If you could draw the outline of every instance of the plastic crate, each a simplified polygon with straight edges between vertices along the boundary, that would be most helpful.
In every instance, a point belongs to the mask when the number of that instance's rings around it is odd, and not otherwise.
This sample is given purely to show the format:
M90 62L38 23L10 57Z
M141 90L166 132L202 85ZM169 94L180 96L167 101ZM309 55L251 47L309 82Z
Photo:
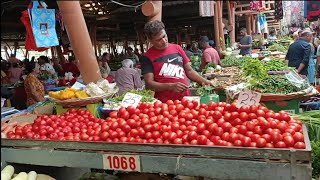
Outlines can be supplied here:
M56 114L62 114L69 110L70 109L78 109L89 110L94 116L95 117L100 117L100 114L99 107L103 105L100 103L96 103L98 104L89 104L83 107L78 107L66 108L60 105L56 104L55 103L54 109L55 107Z
M278 112L282 110L287 112L296 114L299 113L300 101L298 100L291 100L287 101L276 101L264 102L260 102L260 103L268 108L273 111Z

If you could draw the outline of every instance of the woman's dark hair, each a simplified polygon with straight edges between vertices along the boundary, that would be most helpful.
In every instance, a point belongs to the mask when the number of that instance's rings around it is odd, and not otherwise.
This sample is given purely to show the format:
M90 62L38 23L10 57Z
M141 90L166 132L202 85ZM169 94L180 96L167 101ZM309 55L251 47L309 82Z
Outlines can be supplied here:
M34 62L29 62L26 66L26 70L27 74L31 73L36 66L36 63Z
M39 59L41 59L45 61L47 63L49 63L49 58L46 56L40 56Z
M20 65L17 63L13 63L12 67L13 66L15 68L16 68Z
M75 61L75 57L74 56L70 56L68 60L70 62L74 62Z
M165 25L161 21L155 20L156 21L151 21L145 24L144 28L144 32L148 39L150 39L154 36L156 35L164 29L165 29Z

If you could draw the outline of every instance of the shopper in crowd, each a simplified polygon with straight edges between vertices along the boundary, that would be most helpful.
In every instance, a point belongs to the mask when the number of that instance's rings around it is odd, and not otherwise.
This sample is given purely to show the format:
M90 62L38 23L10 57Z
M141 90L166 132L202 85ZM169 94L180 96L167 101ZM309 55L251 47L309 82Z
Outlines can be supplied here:
M307 72L308 72L307 75L309 82L313 84L315 81L316 69L315 54L316 49L315 48L312 42L308 43L310 44L310 55L308 67Z
M197 44L196 43L192 43L190 50L194 55L197 55L202 56L202 51L199 49Z
M308 72L307 70L308 68L310 58L311 50L310 42L313 36L311 31L303 31L300 36L300 38L290 45L288 51L286 55L286 60L288 60L288 66L290 67L294 67L298 70L297 71L299 74L307 76Z
M138 62L139 64L139 57L134 53L132 48L130 47L129 47L125 50L127 50L127 54L126 58L129 59L131 59L133 62L135 67Z
M270 33L268 37L268 40L274 41L277 40L276 32L277 31L273 30L271 31L270 32Z
M201 64L199 68L200 71L205 68L207 64L216 64L216 65L220 64L220 57L218 53L214 48L209 45L209 38L206 36L202 36L199 41L199 46L203 49L203 53L201 61Z
M187 44L185 50L185 52L189 59L191 58L191 56L195 55L190 51L191 47L191 44Z
M8 74L10 81L11 84L15 84L16 82L20 81L20 79L23 73L23 69L20 67L18 63L14 63L13 65L12 63L12 68L11 66L8 72L9 72Z
M110 62L111 58L111 55L109 53L105 52L105 54L104 52L100 58L101 61L106 62Z
M110 67L109 67L107 62L102 60L101 58L98 63L100 71L101 74L103 78L107 78L110 73L111 72Z
M44 96L45 94L44 87L40 80L37 77L37 76L40 72L40 68L39 64L32 62L30 62L26 67L27 72L28 74L25 80L24 81L24 86L27 96L27 106L29 106L45 100Z
M211 83L193 70L189 62L189 59L186 55L181 46L174 44L168 43L168 39L164 24L160 21L156 20L157 21L150 21L145 25L144 30L148 40L152 46L144 55L141 60L142 66L142 72L147 88L155 91L155 98L159 99L160 101L165 102L168 100L181 100L185 96L189 96L190 94L189 86L188 82L188 78L191 80L203 85Z
M52 58L53 66L54 69L56 73L57 72L58 77L63 77L64 75L64 71L62 66L59 62L59 60L55 57Z
M76 63L76 60L74 56L70 56L68 59L68 63L66 63L63 65L63 69L64 73L66 73L71 72L73 75L73 77L78 77L80 74L80 72Z
M139 60L141 58L141 54L139 52L138 48L136 48L135 47L134 54L138 56Z
M10 65L10 67L14 66L12 65L18 63L20 62L19 58L18 60L14 54L11 54L9 59L8 60L8 61Z
M9 64L6 60L2 60L1 63L1 84L10 84L10 79L8 75L8 70L10 65Z
M118 94L121 95L125 93L129 90L134 89L141 89L143 88L143 84L140 77L140 73L136 70L134 68L134 64L132 60L130 59L126 59L122 61L122 67L119 69L117 71L115 75L115 81L117 85L119 88Z
M215 43L215 41L213 40L209 40L209 44L212 48L216 48Z
M238 45L240 50L240 53L242 56L249 55L252 53L252 36L247 34L247 32L246 28L242 28L240 31L240 35L242 36Z
M38 64L39 62L41 72L46 73L46 72L52 75L55 74L55 70L52 65L51 65L48 57L46 56L40 56L38 59Z

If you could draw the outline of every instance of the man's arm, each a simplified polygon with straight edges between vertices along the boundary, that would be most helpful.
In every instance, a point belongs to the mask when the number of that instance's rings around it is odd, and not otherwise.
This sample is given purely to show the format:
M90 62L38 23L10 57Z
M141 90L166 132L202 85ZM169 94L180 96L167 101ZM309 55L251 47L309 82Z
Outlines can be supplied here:
M185 91L188 87L184 84L179 82L177 83L161 83L154 81L154 74L152 73L147 73L145 74L144 75L144 79L146 83L146 88L155 91L172 91L181 92Z
M239 47L244 48L248 48L252 47L252 44L246 45L241 45L240 43Z
M307 66L309 64L310 56L311 47L309 43L308 45L304 50L304 54L303 59L298 68L297 72L300 73L303 68L304 70L305 66Z
M187 63L185 64L184 65L184 69L186 74L189 79L202 85L207 85L212 83L208 80L204 78L195 71L192 68L190 64L191 63Z

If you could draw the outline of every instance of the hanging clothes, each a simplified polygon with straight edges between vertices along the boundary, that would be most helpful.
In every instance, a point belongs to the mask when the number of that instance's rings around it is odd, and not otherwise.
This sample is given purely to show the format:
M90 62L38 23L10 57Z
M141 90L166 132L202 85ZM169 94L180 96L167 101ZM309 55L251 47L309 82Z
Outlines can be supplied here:
M257 33L264 33L268 33L268 26L266 18L266 15L264 14L258 14L257 17ZM262 31L263 29L263 32Z
M199 15L202 17L213 17L214 15L214 1L199 1Z
M318 20L318 19L320 16L320 2L319 0L315 1L311 1L309 0L307 1L305 0L305 4L304 8L305 14L304 12L304 17L307 18L308 21L314 21Z
M254 11L260 10L259 9L259 2L255 0L254 0L250 2L250 9Z
M262 10L266 8L265 0L259 0L259 9Z
M275 1L274 6L275 6L274 8L275 10L274 15L276 20L284 19L283 18L283 11L282 0L278 0L280 1Z
M292 24L295 24L295 26L300 26L302 22L303 23L305 18L304 17L304 1L283 1L283 7L284 19L287 19L287 22L289 26L292 26Z

